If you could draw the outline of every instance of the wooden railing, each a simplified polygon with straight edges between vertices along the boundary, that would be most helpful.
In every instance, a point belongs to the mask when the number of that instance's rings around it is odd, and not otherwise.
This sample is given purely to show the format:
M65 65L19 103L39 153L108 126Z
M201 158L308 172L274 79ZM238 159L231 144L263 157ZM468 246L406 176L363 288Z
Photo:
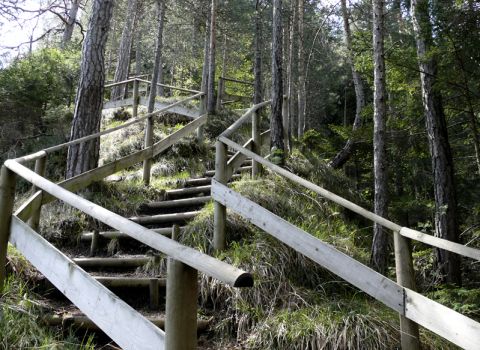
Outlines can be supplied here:
M253 285L253 277L246 272L143 227L73 193L112 174L160 154L176 142L201 127L207 120L207 115L202 115L179 130L154 144L127 156L56 184L44 178L48 154L64 149L69 146L91 140L159 115L184 102L201 97L201 92L165 108L135 119L120 126L15 159L7 160L1 168L0 181L0 291L3 286L6 276L6 254L9 241L55 286L123 349L176 349L196 341L197 270L234 287L248 287ZM167 278L167 311L166 332L162 331L107 289L37 233L42 205L58 199L91 217L169 256L171 261ZM13 213L16 179L18 175L33 185L34 193ZM24 164L35 160L35 171L30 170ZM176 236L175 228L171 238Z
M214 201L214 242L216 250L223 250L225 246L226 208L231 210L279 240L378 300L399 313L402 349L420 349L418 324L441 336L455 344L466 349L478 349L480 342L480 324L475 321L416 292L413 266L409 239L411 239L480 261L480 250L469 247L404 227L375 214L268 161L259 154L258 117L256 111L269 102L264 102L252 108L218 137L216 144L216 171L212 185L211 194ZM329 200L393 231L394 237L397 283L391 280L290 223L227 187L228 180L240 159L251 158L254 164L260 165L308 189ZM252 136L254 137L242 146L228 138L252 116ZM227 148L238 152L227 160ZM257 170L252 172L254 176L258 174Z

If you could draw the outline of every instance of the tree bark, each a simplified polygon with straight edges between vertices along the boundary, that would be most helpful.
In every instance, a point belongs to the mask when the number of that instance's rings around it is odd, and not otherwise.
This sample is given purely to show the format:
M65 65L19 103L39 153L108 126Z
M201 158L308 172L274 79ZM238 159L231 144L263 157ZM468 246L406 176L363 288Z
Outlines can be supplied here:
M373 37L374 59L374 166L374 211L376 214L386 218L388 201L387 194L387 171L386 146L385 142L386 136L386 88L385 71L384 48L384 14L385 4L384 0L373 0ZM372 247L372 265L382 274L386 273L388 258L388 237L382 225L374 224L374 231Z
M454 179L453 161L448 138L448 132L440 93L436 84L436 61L431 52L433 42L428 0L411 0L411 10L415 35L421 82L422 94L427 134L431 159L434 184L435 208L435 236L458 243L458 227L456 215L457 206ZM461 284L461 277L460 260L457 254L438 249L436 253L440 270L445 277L445 282Z
M65 24L65 28L63 34L62 42L61 46L64 50L70 42L72 37L75 24L78 11L79 7L79 0L72 0L70 9L68 13L68 17L66 19Z
M215 113L216 102L215 97L215 65L216 43L216 10L217 2L216 0L212 0L211 5L210 28L210 36L209 53L208 78L207 101L207 111L211 114Z
M361 77L355 68L353 51L352 46L352 37L349 22L349 17L346 2L346 0L341 0L341 6L344 25L346 48L347 46L347 59L351 67L352 75L356 98L356 106L355 117L352 128L354 133L361 125L361 113L365 104L365 98L363 84ZM329 164L332 168L336 169L342 167L349 159L355 147L355 141L354 136L348 139L345 145Z
M154 67L152 74L152 77L148 102L148 113L154 112L155 99L157 95L157 83L159 79L160 72L162 69L163 45L163 32L164 22L165 4L165 0L157 0L158 20L158 26L156 44L156 49Z
M289 35L289 42L290 42L288 58L287 75L287 92L289 107L288 105L289 111L290 126L289 131L289 138L291 141L293 130L297 130L297 124L296 117L297 115L295 105L296 100L295 97L296 94L294 74L294 56L295 38L296 40L295 32L297 25L297 12L298 0L291 0L291 21Z
M207 93L208 86L209 66L209 60L210 54L209 56L210 42L210 14L209 16L210 11L207 11L207 17L205 26L205 30L204 53L203 65L202 74L202 82L201 91Z
M306 94L305 69L304 37L304 0L298 0L298 136L299 138L303 136L305 129Z
M270 120L271 138L272 162L279 164L283 164L284 160L285 147L283 139L282 111L283 99L282 52L282 0L273 0L273 18L272 53L272 95L271 110L272 115Z
M83 46L80 78L76 96L74 116L71 132L71 141L94 133L99 132L101 117L105 76L104 63L105 47L108 35L110 21L112 16L113 8L113 0L95 0L93 4L93 8L88 30ZM99 146L100 140L99 138L87 142L70 146L68 150L66 178L69 178L94 168L98 165L99 155Z
M126 80L128 77L129 72L130 54L132 45L133 27L137 4L137 0L129 0L127 7L127 15L121 38L120 46L117 53L118 61L115 72L114 78L114 82L120 82ZM120 85L112 88L111 96L111 100L117 100L123 98L128 85Z
M260 0L256 0L255 17L255 39L254 68L254 97L253 101L255 105L261 102L263 98L262 83L262 23L262 19L260 6L261 4Z

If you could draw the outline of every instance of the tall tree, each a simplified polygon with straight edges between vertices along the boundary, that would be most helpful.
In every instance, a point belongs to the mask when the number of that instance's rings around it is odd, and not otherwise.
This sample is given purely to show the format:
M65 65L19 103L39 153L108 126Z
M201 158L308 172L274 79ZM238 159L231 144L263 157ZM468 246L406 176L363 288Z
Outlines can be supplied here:
M373 138L374 148L374 212L383 217L387 217L387 178L386 139L386 83L385 70L384 47L384 16L385 4L384 0L373 0L373 33L374 77L374 134ZM385 273L387 267L388 255L388 238L387 234L382 226L375 223L372 247L372 265L381 273Z
M209 61L210 53L209 55L210 43L210 11L206 10L205 34L204 45L204 50L203 67L202 72L201 91L206 93L207 94L208 85L209 71ZM205 95L205 99L209 98Z
M304 0L298 0L298 137L302 137L305 130L306 93L305 70L305 63L304 40Z
M120 82L125 80L128 78L130 62L130 54L132 45L133 29L137 7L137 0L128 0L126 21L123 30L120 45L117 55L118 59L114 77L114 82ZM111 95L112 100L122 99L125 94L126 85L121 85L113 87Z
M290 10L291 14L289 37L289 41L290 43L288 56L287 77L287 93L289 106L288 107L289 113L288 111L290 125L289 126L289 139L290 141L292 132L297 131L297 122L296 118L297 114L295 102L296 102L296 82L294 78L294 65L296 61L294 57L295 53L295 45L297 21L297 12L298 0L290 0L291 2Z
M348 11L346 3L346 0L341 0L341 5L344 28L345 36L345 41L347 49L347 59L351 69L356 99L356 104L355 117L352 128L354 133L361 125L361 113L365 104L365 98L363 84L360 74L355 68L353 51L352 46L352 36L350 27ZM354 135L347 140L345 145L330 162L329 165L333 168L340 168L348 161L354 149L355 144Z
M434 45L428 0L412 0L411 9L416 42L418 60L421 82L422 97L429 148L431 159L434 184L435 208L435 236L458 243L458 228L456 214L457 207L454 180L454 172L452 156L448 136L448 131L443 108L441 95L437 82L437 72L435 55L433 51ZM440 268L449 283L461 284L460 260L457 254L437 249L437 260Z
M271 106L271 113L272 113L270 121L271 137L272 161L278 164L283 164L285 148L283 136L282 114L283 96L282 46L282 0L273 0L273 19L272 42L272 90L271 95L272 99Z
M215 113L216 102L215 97L215 65L216 43L216 22L217 2L216 0L212 0L211 4L210 27L210 41L209 48L208 77L207 100L207 109L208 113Z
M70 8L68 12L67 18L65 20L65 28L63 34L61 47L64 48L68 45L71 40L73 33L74 28L79 7L79 0L72 0Z
M105 76L104 61L105 47L109 30L110 21L112 16L114 0L94 0L93 5L92 14L89 23L88 31L84 42L82 54L81 72L76 96L74 116L71 132L71 141L100 131L100 126ZM70 146L68 150L66 178L69 178L94 168L98 165L100 139L98 138L90 141Z
M261 4L261 0L256 0L255 7L255 30L254 43L255 47L254 56L254 96L253 103L256 104L261 103L263 94L262 89L262 27Z

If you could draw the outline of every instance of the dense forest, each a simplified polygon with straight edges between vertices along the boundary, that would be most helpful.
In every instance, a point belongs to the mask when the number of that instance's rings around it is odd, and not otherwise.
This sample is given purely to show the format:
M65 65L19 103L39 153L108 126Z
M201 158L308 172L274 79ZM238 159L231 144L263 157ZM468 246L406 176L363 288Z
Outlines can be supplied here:
M226 125L221 120L249 106L272 99L268 115L271 133L270 161L328 186L328 190L346 195L366 208L405 227L473 247L480 247L480 4L473 0L271 0L147 0L98 0L44 1L32 7L31 1L10 0L0 3L1 30L8 23L34 21L43 28L17 47L3 48L4 56L0 58L0 162L97 132L103 127L102 108L104 102L122 99L129 92L119 85L106 92L104 84L120 82L134 76L143 76L152 82L146 112L153 112L156 98L176 98L176 93L154 82L206 92L205 109L220 129ZM421 243L412 247L418 287L475 319L480 319L480 295L478 291L478 264L441 249L427 250ZM381 225L366 223L348 213L331 209L361 233L351 239L364 249L361 255L364 262L385 276L394 276L392 236ZM67 154L48 160L57 165L49 170L49 177L58 180L71 177L97 167L101 157L101 146L98 139L94 142L70 146ZM262 348L262 339L253 337L254 348ZM258 319L238 328L253 329ZM146 135L145 145L151 145L155 135ZM288 189L277 189L281 195L288 196ZM26 192L28 187L20 182L20 191Z

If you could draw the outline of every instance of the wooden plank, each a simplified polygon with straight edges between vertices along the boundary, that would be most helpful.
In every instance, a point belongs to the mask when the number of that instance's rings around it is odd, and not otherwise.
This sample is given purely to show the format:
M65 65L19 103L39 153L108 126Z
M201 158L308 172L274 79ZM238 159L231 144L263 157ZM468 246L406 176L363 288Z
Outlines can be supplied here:
M125 349L155 349L164 348L165 334L140 314L80 268L71 260L16 217L12 217L10 241L45 277L121 347Z
M480 343L480 323L473 320L422 295L405 287L405 316L426 328L450 341L455 344L467 350L475 350L479 349Z
M317 263L373 297L399 313L404 314L403 289L399 285L373 270L295 226L264 208L218 182L212 178L212 198L243 217L253 224L275 237L295 250L311 259Z
M243 84L254 86L254 83L252 82L250 82L242 80L235 79L231 78L221 77L221 79L227 81L234 82L238 83Z
M400 234L405 237L410 238L435 247L453 252L466 257L469 257L476 260L480 260L480 250L457 243L426 234L416 230L410 229L405 227L401 227Z
M198 109L191 109L186 107L180 106L174 106L168 110L168 113L173 113L185 116L194 119L198 118L200 115L200 110ZM160 109L165 108L169 104L156 101L155 104L155 109ZM141 97L139 101L141 105L147 106L148 104L148 99L146 98Z
M99 236L105 239L116 239L133 238L129 236L129 235L119 231L102 231L98 233ZM165 227L167 228L163 228L151 229L151 231L170 237L171 233L171 228L169 227ZM81 241L88 241L92 240L93 234L93 232L86 232L81 235ZM182 231L185 227L181 227Z
M153 257L141 256L136 257L120 258L77 258L73 259L74 263L84 268L116 268L120 267L125 268L135 268L144 265L153 260Z
M383 226L394 231L400 231L401 226L392 222L361 207L341 197L294 174L272 163L260 156L248 150L236 143L221 135L218 139L230 147L244 154L268 168L296 183L301 185L326 198L350 210Z
M178 213L164 214L144 216L131 217L130 220L136 223L143 225L156 224L172 222L184 222L192 219L200 213L200 211L191 211L189 212L182 212Z
M133 79L129 79L124 81L118 82L110 83L106 85L105 84L105 88L108 88L121 85L127 84L134 81L135 80L136 80L134 77Z
M103 107L103 109L120 108L120 107L131 106L133 105L134 99L132 96L131 98L127 98L119 100L112 101L108 101L104 102Z
M248 273L194 249L181 244L147 229L127 219L81 197L41 177L37 174L24 166L12 160L7 160L5 164L8 168L46 192L52 194L57 198L113 228L126 233L135 239L196 269L227 284L237 287L248 287L253 286L253 277Z

